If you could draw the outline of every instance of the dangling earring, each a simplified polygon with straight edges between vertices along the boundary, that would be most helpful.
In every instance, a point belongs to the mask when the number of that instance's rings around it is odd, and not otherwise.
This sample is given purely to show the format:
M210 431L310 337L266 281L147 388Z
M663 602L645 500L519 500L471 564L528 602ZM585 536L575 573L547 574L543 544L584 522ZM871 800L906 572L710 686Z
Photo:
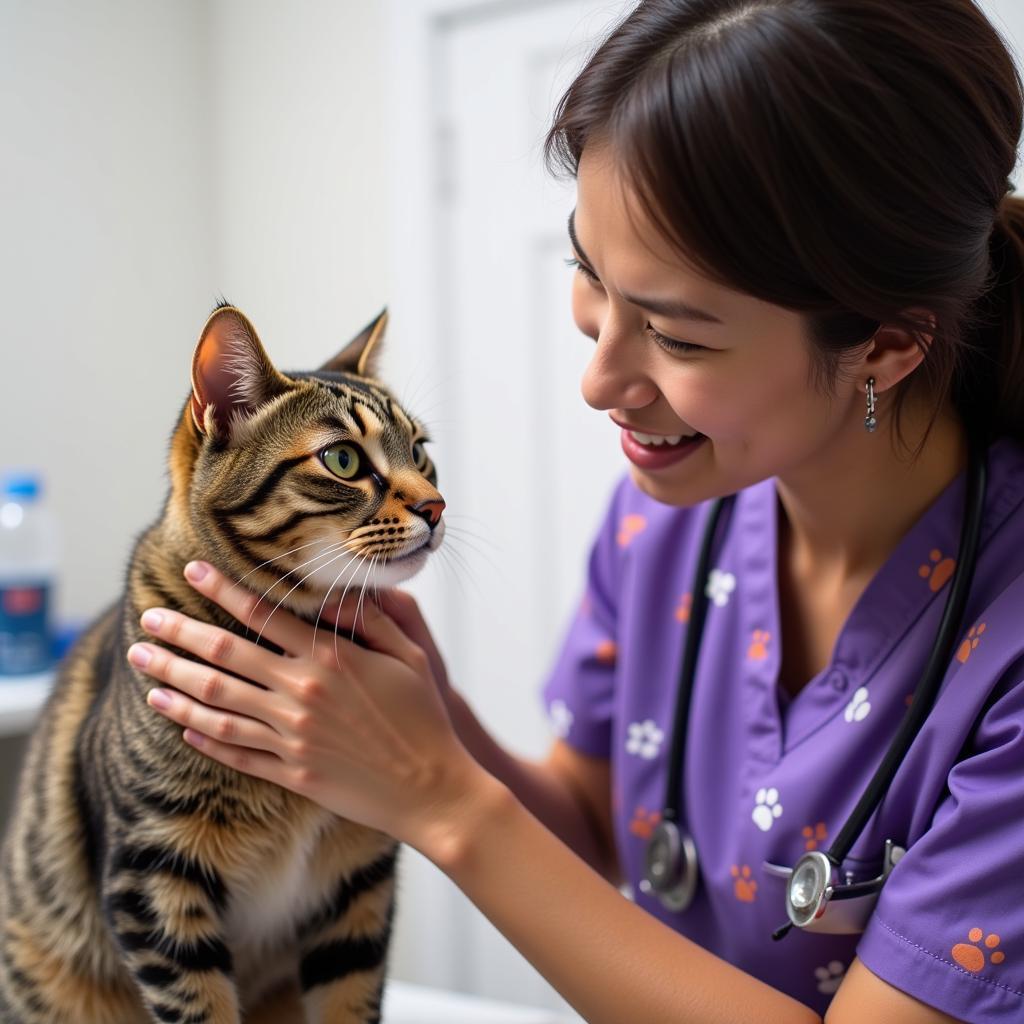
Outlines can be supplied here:
M876 402L874 388L875 380L873 377L868 379L867 386L867 415L865 419L865 427L868 432L874 432L877 425L877 420L875 416L875 410Z

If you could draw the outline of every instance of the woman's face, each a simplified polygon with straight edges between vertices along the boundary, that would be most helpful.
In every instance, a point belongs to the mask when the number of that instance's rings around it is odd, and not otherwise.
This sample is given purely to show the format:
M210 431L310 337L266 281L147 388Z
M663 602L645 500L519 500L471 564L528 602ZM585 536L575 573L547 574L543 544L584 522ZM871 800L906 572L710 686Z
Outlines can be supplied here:
M606 150L587 148L580 161L576 210L570 223L579 268L572 286L573 317L579 329L597 343L581 384L584 398L593 408L604 411L621 426L661 438L700 433L705 439L673 446L639 443L624 429L622 442L637 486L658 501L683 507L737 491L754 483L819 461L839 434L863 428L864 396L852 383L840 384L832 402L813 387L812 367L801 315L711 283L681 258L659 234L623 182ZM671 304L693 306L699 313L690 315ZM674 341L700 347L680 349Z

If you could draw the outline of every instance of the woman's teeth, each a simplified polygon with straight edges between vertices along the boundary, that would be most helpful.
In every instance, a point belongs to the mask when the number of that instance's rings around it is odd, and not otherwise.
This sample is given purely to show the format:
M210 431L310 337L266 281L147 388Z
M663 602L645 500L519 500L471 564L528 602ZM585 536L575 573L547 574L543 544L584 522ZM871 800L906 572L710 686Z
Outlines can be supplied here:
M668 445L673 446L678 444L684 439L690 440L700 435L696 433L689 435L673 435L669 436L649 435L633 431L629 431L630 435L640 444L651 446L657 446Z

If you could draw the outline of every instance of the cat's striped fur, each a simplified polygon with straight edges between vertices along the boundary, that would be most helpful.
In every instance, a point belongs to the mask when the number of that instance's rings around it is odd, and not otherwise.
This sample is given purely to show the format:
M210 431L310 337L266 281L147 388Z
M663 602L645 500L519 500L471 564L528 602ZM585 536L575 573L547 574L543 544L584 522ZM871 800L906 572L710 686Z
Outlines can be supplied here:
M330 586L335 600L347 586L389 585L411 574L440 542L442 504L420 426L370 374L387 315L382 314L327 366L313 374L281 374L271 365L248 320L231 306L215 309L202 333L193 362L193 390L170 444L171 490L160 520L141 536L133 552L124 596L94 624L67 658L28 749L0 858L0 1023L5 1024L237 1024L241 1021L365 1024L378 1019L393 906L397 846L389 837L338 818L302 797L217 764L181 742L180 729L144 703L152 681L127 665L125 649L143 637L137 621L146 607L166 606L244 634L245 628L196 593L181 577L186 561L203 558L311 621L317 617ZM340 441L357 446L365 472L345 480L328 470L322 452ZM374 557L382 568L366 572Z

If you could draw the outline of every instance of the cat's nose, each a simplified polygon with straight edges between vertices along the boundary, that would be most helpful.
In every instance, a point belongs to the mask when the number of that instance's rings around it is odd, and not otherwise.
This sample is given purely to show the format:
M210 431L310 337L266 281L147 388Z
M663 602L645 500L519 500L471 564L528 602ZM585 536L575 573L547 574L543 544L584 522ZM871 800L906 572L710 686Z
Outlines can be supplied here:
M440 520L442 512L446 505L443 499L428 499L420 502L412 506L408 506L411 511L425 519L430 527L434 529Z

